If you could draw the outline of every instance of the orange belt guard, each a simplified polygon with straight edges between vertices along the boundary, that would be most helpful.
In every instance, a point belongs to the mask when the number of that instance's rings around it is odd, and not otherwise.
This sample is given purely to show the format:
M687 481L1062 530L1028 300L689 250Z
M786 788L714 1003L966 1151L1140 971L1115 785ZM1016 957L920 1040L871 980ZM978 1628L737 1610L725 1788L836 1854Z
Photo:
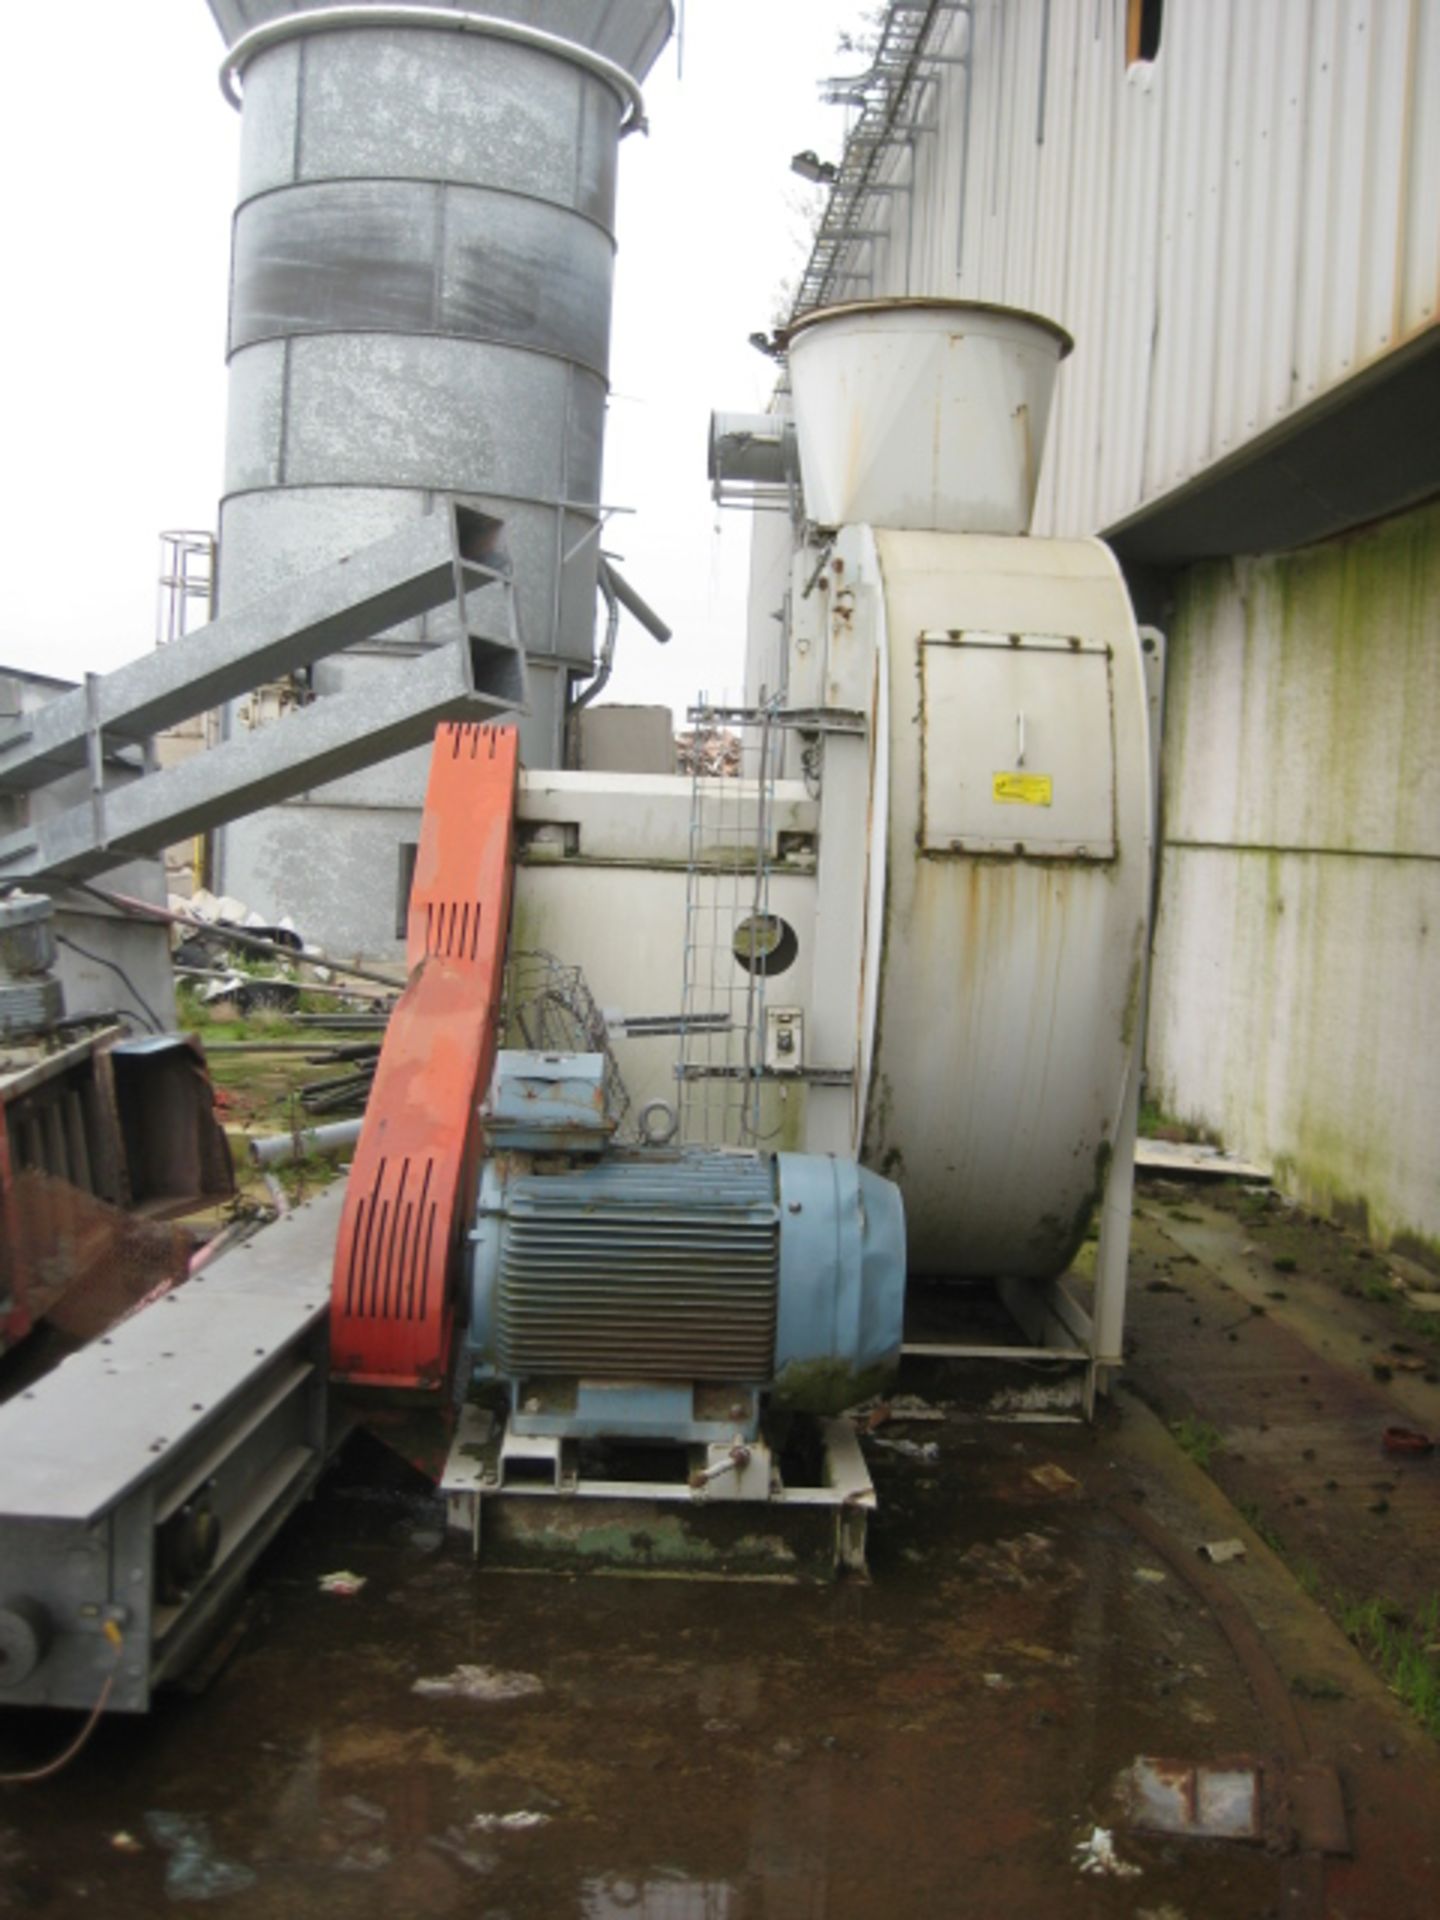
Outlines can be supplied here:
M408 984L390 1019L348 1185L331 1284L331 1364L334 1378L363 1386L441 1391L450 1365L457 1264L474 1201L481 1147L478 1108L493 1069L510 906L518 737L513 728L449 723L437 729L407 921Z

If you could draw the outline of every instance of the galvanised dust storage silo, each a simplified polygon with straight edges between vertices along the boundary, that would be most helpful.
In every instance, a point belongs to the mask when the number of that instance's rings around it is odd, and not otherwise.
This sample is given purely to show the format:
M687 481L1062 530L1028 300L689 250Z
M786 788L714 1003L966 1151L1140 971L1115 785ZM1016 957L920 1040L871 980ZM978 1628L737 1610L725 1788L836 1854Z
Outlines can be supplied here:
M619 139L641 116L639 86L672 29L669 0L458 0L446 5L293 5L290 0L208 0L228 46L224 84L243 108L240 181L233 236L226 474L220 521L220 609L224 613L429 511L440 496L459 496L504 518L532 684L522 743L530 766L560 763L568 681L591 670ZM386 950L395 936L396 895L423 788L421 754L225 828L219 847L217 884L275 919L285 913L338 950ZM315 670L315 694L398 670L440 630L418 620Z

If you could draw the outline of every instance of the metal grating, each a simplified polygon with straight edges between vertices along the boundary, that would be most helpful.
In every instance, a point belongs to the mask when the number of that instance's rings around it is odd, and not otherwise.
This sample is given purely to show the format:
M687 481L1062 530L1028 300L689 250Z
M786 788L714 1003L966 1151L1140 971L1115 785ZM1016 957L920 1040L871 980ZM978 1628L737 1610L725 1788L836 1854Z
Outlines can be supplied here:
M611 1158L597 1168L520 1179L509 1184L497 1314L498 1354L503 1371L516 1378L570 1376L747 1381L768 1379L772 1370L778 1275L779 1227L772 1160L747 1154L698 1152Z

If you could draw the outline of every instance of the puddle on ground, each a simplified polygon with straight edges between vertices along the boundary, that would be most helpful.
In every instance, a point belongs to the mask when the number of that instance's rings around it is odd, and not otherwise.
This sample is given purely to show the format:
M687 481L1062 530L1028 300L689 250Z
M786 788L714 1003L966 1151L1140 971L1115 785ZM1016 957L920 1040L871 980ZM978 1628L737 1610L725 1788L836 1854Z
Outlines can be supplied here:
M169 1697L147 1721L107 1721L80 1760L54 1783L0 1801L8 1836L0 1913L152 1917L188 1899L176 1879L183 1862L208 1910L262 1920L414 1920L458 1914L508 1920L859 1920L899 1909L918 1916L1062 1911L1132 1916L1141 1907L1221 1920L1279 1910L1280 1866L1260 1849L1119 1832L1113 1784L1139 1753L1205 1759L1264 1746L1265 1733L1223 1640L1181 1582L1136 1579L1146 1553L1085 1488L1103 1473L1092 1433L937 1428L939 1463L874 1454L882 1507L872 1537L872 1582L810 1588L639 1579L485 1575L456 1546L434 1547L435 1505L380 1451L358 1445L268 1557L256 1582L261 1617L203 1698ZM1138 1879L1078 1878L1077 1844L1110 1827ZM45 1758L70 1723L40 1720L0 1730L0 1760ZM320 1576L340 1566L365 1580L345 1599L320 1591ZM1082 1483L1046 1495L1031 1470L1049 1461ZM117 1830L142 1838L141 1851L116 1851Z

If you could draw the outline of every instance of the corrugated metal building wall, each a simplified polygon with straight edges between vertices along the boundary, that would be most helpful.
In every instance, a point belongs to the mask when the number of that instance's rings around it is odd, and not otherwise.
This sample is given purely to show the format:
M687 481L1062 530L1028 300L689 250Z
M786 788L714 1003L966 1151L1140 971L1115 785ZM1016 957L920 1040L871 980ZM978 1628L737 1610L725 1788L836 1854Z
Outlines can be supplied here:
M1078 345L1059 387L1035 530L1067 535L1115 526L1436 322L1440 264L1440 8L1431 0L1166 0L1158 58L1126 64L1129 0L974 0L973 80L961 65L937 66L914 143L914 191L873 203L871 224L889 237L855 244L843 295L917 293L984 299L1035 309L1068 327ZM931 51L962 56L970 33L965 13L956 9L932 31ZM896 158L885 177L907 180L907 157Z
M857 224L885 235L844 246L818 295L827 300L910 293L1012 303L1058 319L1078 341L1060 380L1036 514L1036 533L1111 535L1145 611L1169 631L1169 697L1164 754L1164 832L1148 1067L1161 1104L1274 1163L1293 1192L1363 1220L1376 1238L1440 1260L1440 508L1419 503L1440 492L1440 0L1111 0L944 0L931 9L925 50L949 57L904 109L913 131L888 145L872 178L912 189L870 197ZM1161 35L1154 60L1130 60L1142 13ZM924 13L914 0L881 16L891 33ZM755 613L773 590L761 541Z

